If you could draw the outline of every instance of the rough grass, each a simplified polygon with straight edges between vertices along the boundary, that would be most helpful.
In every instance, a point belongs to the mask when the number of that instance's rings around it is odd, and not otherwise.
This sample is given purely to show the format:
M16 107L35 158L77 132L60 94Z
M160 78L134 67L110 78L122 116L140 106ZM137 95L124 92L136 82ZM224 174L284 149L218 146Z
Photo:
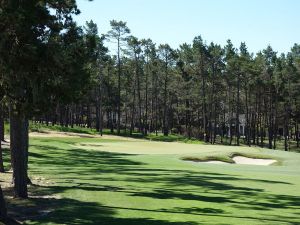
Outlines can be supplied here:
M300 199L299 195L300 181L300 155L296 153L241 147L237 147L202 145L194 145L179 143L165 143L161 142L112 140L97 138L31 138L30 143L30 176L33 180L35 185L30 187L30 191L36 197L24 202L18 202L18 207L24 203L25 209L30 205L42 205L43 211L47 211L43 207L47 206L50 212L29 218L26 222L30 224L55 224L146 225L244 224L299 224L300 218ZM223 157L236 153L241 154L252 154L282 160L282 166L260 166L193 163L181 160L182 157L203 157L211 155ZM154 148L159 148L165 154L153 154ZM50 196L46 200L43 196ZM14 205L14 200L9 202Z
M43 124L34 123L30 123L29 129L33 132L43 132L49 130L63 132L84 133L82 134L97 134L97 131L94 129L90 129L82 127L66 127L58 125L51 125L47 126Z

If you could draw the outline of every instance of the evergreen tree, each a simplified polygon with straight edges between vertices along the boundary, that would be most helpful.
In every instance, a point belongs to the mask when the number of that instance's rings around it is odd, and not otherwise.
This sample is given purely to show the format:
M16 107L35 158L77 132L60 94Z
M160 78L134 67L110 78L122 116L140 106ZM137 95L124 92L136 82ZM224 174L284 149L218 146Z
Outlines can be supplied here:
M118 86L117 105L117 112L118 116L117 121L117 134L120 134L121 108L121 77L122 73L121 56L121 48L123 44L126 40L127 36L130 32L129 28L126 26L126 22L113 20L110 23L112 29L108 32L108 38L113 41L116 42L117 46L117 57L118 77Z
M74 97L82 94L82 85L87 77L85 71L84 65L85 61L85 49L80 29L73 23L71 15L79 13L74 1L64 1L59 3L55 1L37 3L35 0L30 1L1 1L0 28L0 73L2 77L2 87L9 103L10 118L11 160L13 171L14 192L16 197L26 198L28 177L27 173L28 153L28 118L33 115L39 114L47 109L53 102L66 102L73 99ZM49 10L56 11L54 16Z

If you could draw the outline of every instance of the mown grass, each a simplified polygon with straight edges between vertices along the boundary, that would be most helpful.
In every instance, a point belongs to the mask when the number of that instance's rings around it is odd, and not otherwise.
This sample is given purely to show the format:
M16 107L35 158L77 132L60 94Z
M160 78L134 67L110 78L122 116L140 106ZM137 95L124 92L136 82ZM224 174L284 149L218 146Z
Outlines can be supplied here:
M300 182L300 154L294 153L253 148L203 145L191 145L180 143L167 143L159 142L112 140L97 138L30 138L30 176L36 185L32 187L37 196L47 195L53 198L45 199L37 197L31 200L31 204L45 205L54 211L44 216L25 221L29 224L66 224L135 225L176 225L217 224L297 224L300 220L300 198L299 194ZM253 154L262 157L276 158L282 160L282 166L218 165L182 161L181 157L202 157L210 155L226 156L230 154ZM145 154L154 151L149 147L150 143L157 147L162 154ZM41 177L45 178L44 183L37 182ZM140 153L128 154L139 149ZM180 150L185 153L178 154Z

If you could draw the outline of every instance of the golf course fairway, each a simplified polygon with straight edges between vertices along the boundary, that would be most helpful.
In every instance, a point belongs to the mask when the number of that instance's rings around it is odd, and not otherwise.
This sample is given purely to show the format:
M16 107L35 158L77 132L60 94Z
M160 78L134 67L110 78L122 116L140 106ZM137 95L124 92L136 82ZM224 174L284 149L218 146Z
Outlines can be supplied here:
M105 138L47 137L32 137L30 141L30 159L29 166L30 176L34 184L36 204L47 204L44 215L27 219L26 224L81 224L126 225L175 225L184 224L188 225L205 224L300 224L300 155L296 153L255 148L197 144L171 143L157 142L131 139ZM277 161L270 166L253 165L240 165L231 163L231 157L238 155L266 159L273 159ZM230 163L219 164L202 163L207 159L220 160Z

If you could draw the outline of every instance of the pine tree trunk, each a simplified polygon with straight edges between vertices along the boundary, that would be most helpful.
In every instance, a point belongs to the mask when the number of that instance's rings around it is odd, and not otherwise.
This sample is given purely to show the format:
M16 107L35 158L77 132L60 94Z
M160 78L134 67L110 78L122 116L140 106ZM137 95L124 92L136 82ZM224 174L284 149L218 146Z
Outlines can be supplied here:
M207 138L208 141L206 142L210 142L212 145L212 113L211 111L212 109L210 104L209 115L209 117L208 122L209 126Z
M114 125L113 116L113 112L111 111L110 110L109 117L110 123L109 121L111 133L114 133Z
M261 111L260 104L260 100L259 95L260 97L260 91L257 96L257 100L256 115L256 145L259 146L260 129L259 124L260 126L260 119Z
M58 111L57 113L58 109L56 108L58 108L56 105L54 112L53 113L52 122L52 126L56 125L57 121L57 115Z
M10 109L10 137L11 159L12 163L13 173L14 193L15 197L26 198L28 197L27 186L27 181L28 177L27 172L27 151L26 147L27 143L26 143L28 132L26 125L25 116L20 110L16 110Z
M125 113L124 111L125 115L124 128L124 132L126 136L127 134L127 130L128 116L128 109L125 103L124 109Z
M239 130L240 126L239 118L240 112L240 73L238 73L237 78L237 94L236 111L236 145L239 146L240 144L240 128Z
M0 141L0 173L4 173L5 172L4 168L3 157L2 151L1 140Z
M63 111L63 106L60 105L59 108L59 114L60 126L63 126L64 124L63 119L63 115L64 109Z
M189 106L190 108L189 103L188 96L186 96L187 99L185 101L185 128L187 132L188 136L188 140L189 139L191 138L190 123L190 117Z
M148 79L149 69L147 66L146 77L146 81L145 79L146 84L145 91L145 116L144 127L143 125L144 129L144 135L147 135L149 127L148 122Z
M212 75L213 73L212 78L212 87L210 95L209 112L209 135L210 143L213 144L213 126L212 122L213 114L214 96L214 92L215 84L214 80L215 78L215 69L216 68L212 67L212 72L213 70Z
M278 109L278 92L276 92L275 99L275 104L274 109L275 107L274 112L275 110L274 115L275 113L274 118L274 130L273 145L273 149L276 149L277 145L277 141L278 125L277 119Z
M3 194L1 186L0 187L0 222L5 222L7 218L7 212L6 205Z
M271 111L269 117L269 121L268 136L268 148L271 149L273 148L273 128L274 130L273 125L273 116Z
M120 50L120 39L118 38L117 42L118 48L117 52L118 68L118 88L117 105L117 134L120 135L120 131L121 109L121 67Z
M216 107L217 107L215 102L214 107L214 122L213 135L213 139L212 144L215 144L216 143L216 139L217 127L217 118Z
M5 136L4 127L4 118L3 107L0 103L0 139L1 141L5 141L4 136Z
M49 126L49 119L48 115L46 115L44 116L45 120L46 126Z
M263 149L264 145L264 136L263 138L264 134L264 127L263 118L264 120L263 116L263 112L261 111L260 112L259 119L260 135L260 145ZM262 105L261 106L262 101L260 98L260 107L259 107L261 110Z
M156 73L152 72L151 75L152 73L151 86L151 109L150 116L151 114L150 119L150 132L153 132L154 130L154 111L155 95L155 78L154 74Z
M150 116L151 114L150 119L150 132L153 132L154 130L154 98L152 93L151 98L151 109Z
M288 151L288 129L287 129L285 124L284 138L284 147L285 151Z
M103 111L102 100L103 102L102 95L102 89L100 85L99 95L100 94L99 109L99 128L100 134L102 137L103 133Z
M221 134L221 141L220 139L221 144L223 144L224 134L226 131L226 120L225 122L226 118L225 120L226 114L225 116L226 112L224 107L223 112L222 119Z
M260 114L257 115L256 126L256 145L259 146L260 144L259 140L260 134L260 126L259 128L260 122L259 124L260 118Z
M296 122L296 133L295 131L296 135L296 138L297 148L299 148L299 124L297 119Z
M134 130L134 113L135 111L133 106L132 108L131 115L130 127L130 131L129 132L131 136Z
M80 117L79 122L80 120L81 127L85 126L84 115L84 107L85 106L81 105L80 110Z
M65 111L64 119L65 117L64 122L64 126L67 127L69 126L70 120L70 106L68 105L66 107L65 105L65 110L64 113Z
M157 90L156 88L155 101L155 133L157 137L158 135L158 95Z
M273 86L270 82L269 89L269 118L268 135L268 147L269 149L273 149L273 145L274 127L274 112L273 105L274 107L273 100L274 102L273 90ZM272 73L270 73L269 76L270 81L272 81Z
M87 109L87 127L90 128L91 128L91 107L89 103L88 102Z
M246 143L249 147L251 146L250 139L250 127L249 108L248 91L246 88L245 93L246 99L245 99L246 115L246 134L243 135L246 135Z
M230 143L228 144L232 145L233 139L233 135L234 137L233 132L234 132L232 126L231 122L232 122L233 117L234 113L234 102L232 102L231 110L230 111L230 119L229 117L230 125L230 129L229 127L230 131ZM232 101L235 99L235 96L233 91Z
M23 144L25 153L25 158L26 156L25 161L26 159L25 165L27 177L27 184L32 184L32 183L28 175L28 171L29 155L29 121L26 117L24 120L23 140Z
M104 123L103 118L103 108L101 104L100 109L100 119L99 117L100 121L100 125L99 129L100 131L100 135L103 136L103 127Z
M107 120L106 122L106 126L109 130L110 126L110 117L109 110L106 110L106 116Z
M250 113L252 114L251 117L252 117L251 120L251 130L252 144L255 145L256 143L256 113L254 112Z
M285 151L288 151L288 146L289 130L289 113L286 105L285 110L284 126L284 145Z
M72 129L74 126L74 106L75 105L71 104L69 110L69 122Z
M163 132L164 136L168 136L169 131L168 124L168 113L167 96L167 92L168 80L167 63L165 63L165 71L164 88L164 105L163 122Z
M204 74L202 71L202 108L203 130L204 135L203 135L206 142L208 142L207 138L208 134L207 127L207 123L206 106L206 100L205 85L205 81Z
M136 81L135 79L133 90L133 99L132 103L131 116L130 130L130 134L131 136L134 130L134 124L135 112L135 108L136 92Z
M136 56L135 55L136 71L136 77L137 89L138 105L138 128L139 132L143 132L142 123L142 111L141 94L140 79L139 66L138 62L139 58Z
M100 130L100 124L99 113L100 115L99 108L99 100L97 100L96 105L96 131L99 132Z
M3 163L3 159L2 148L1 142L4 141L4 123L2 105L0 105L0 173L1 173L5 172Z

